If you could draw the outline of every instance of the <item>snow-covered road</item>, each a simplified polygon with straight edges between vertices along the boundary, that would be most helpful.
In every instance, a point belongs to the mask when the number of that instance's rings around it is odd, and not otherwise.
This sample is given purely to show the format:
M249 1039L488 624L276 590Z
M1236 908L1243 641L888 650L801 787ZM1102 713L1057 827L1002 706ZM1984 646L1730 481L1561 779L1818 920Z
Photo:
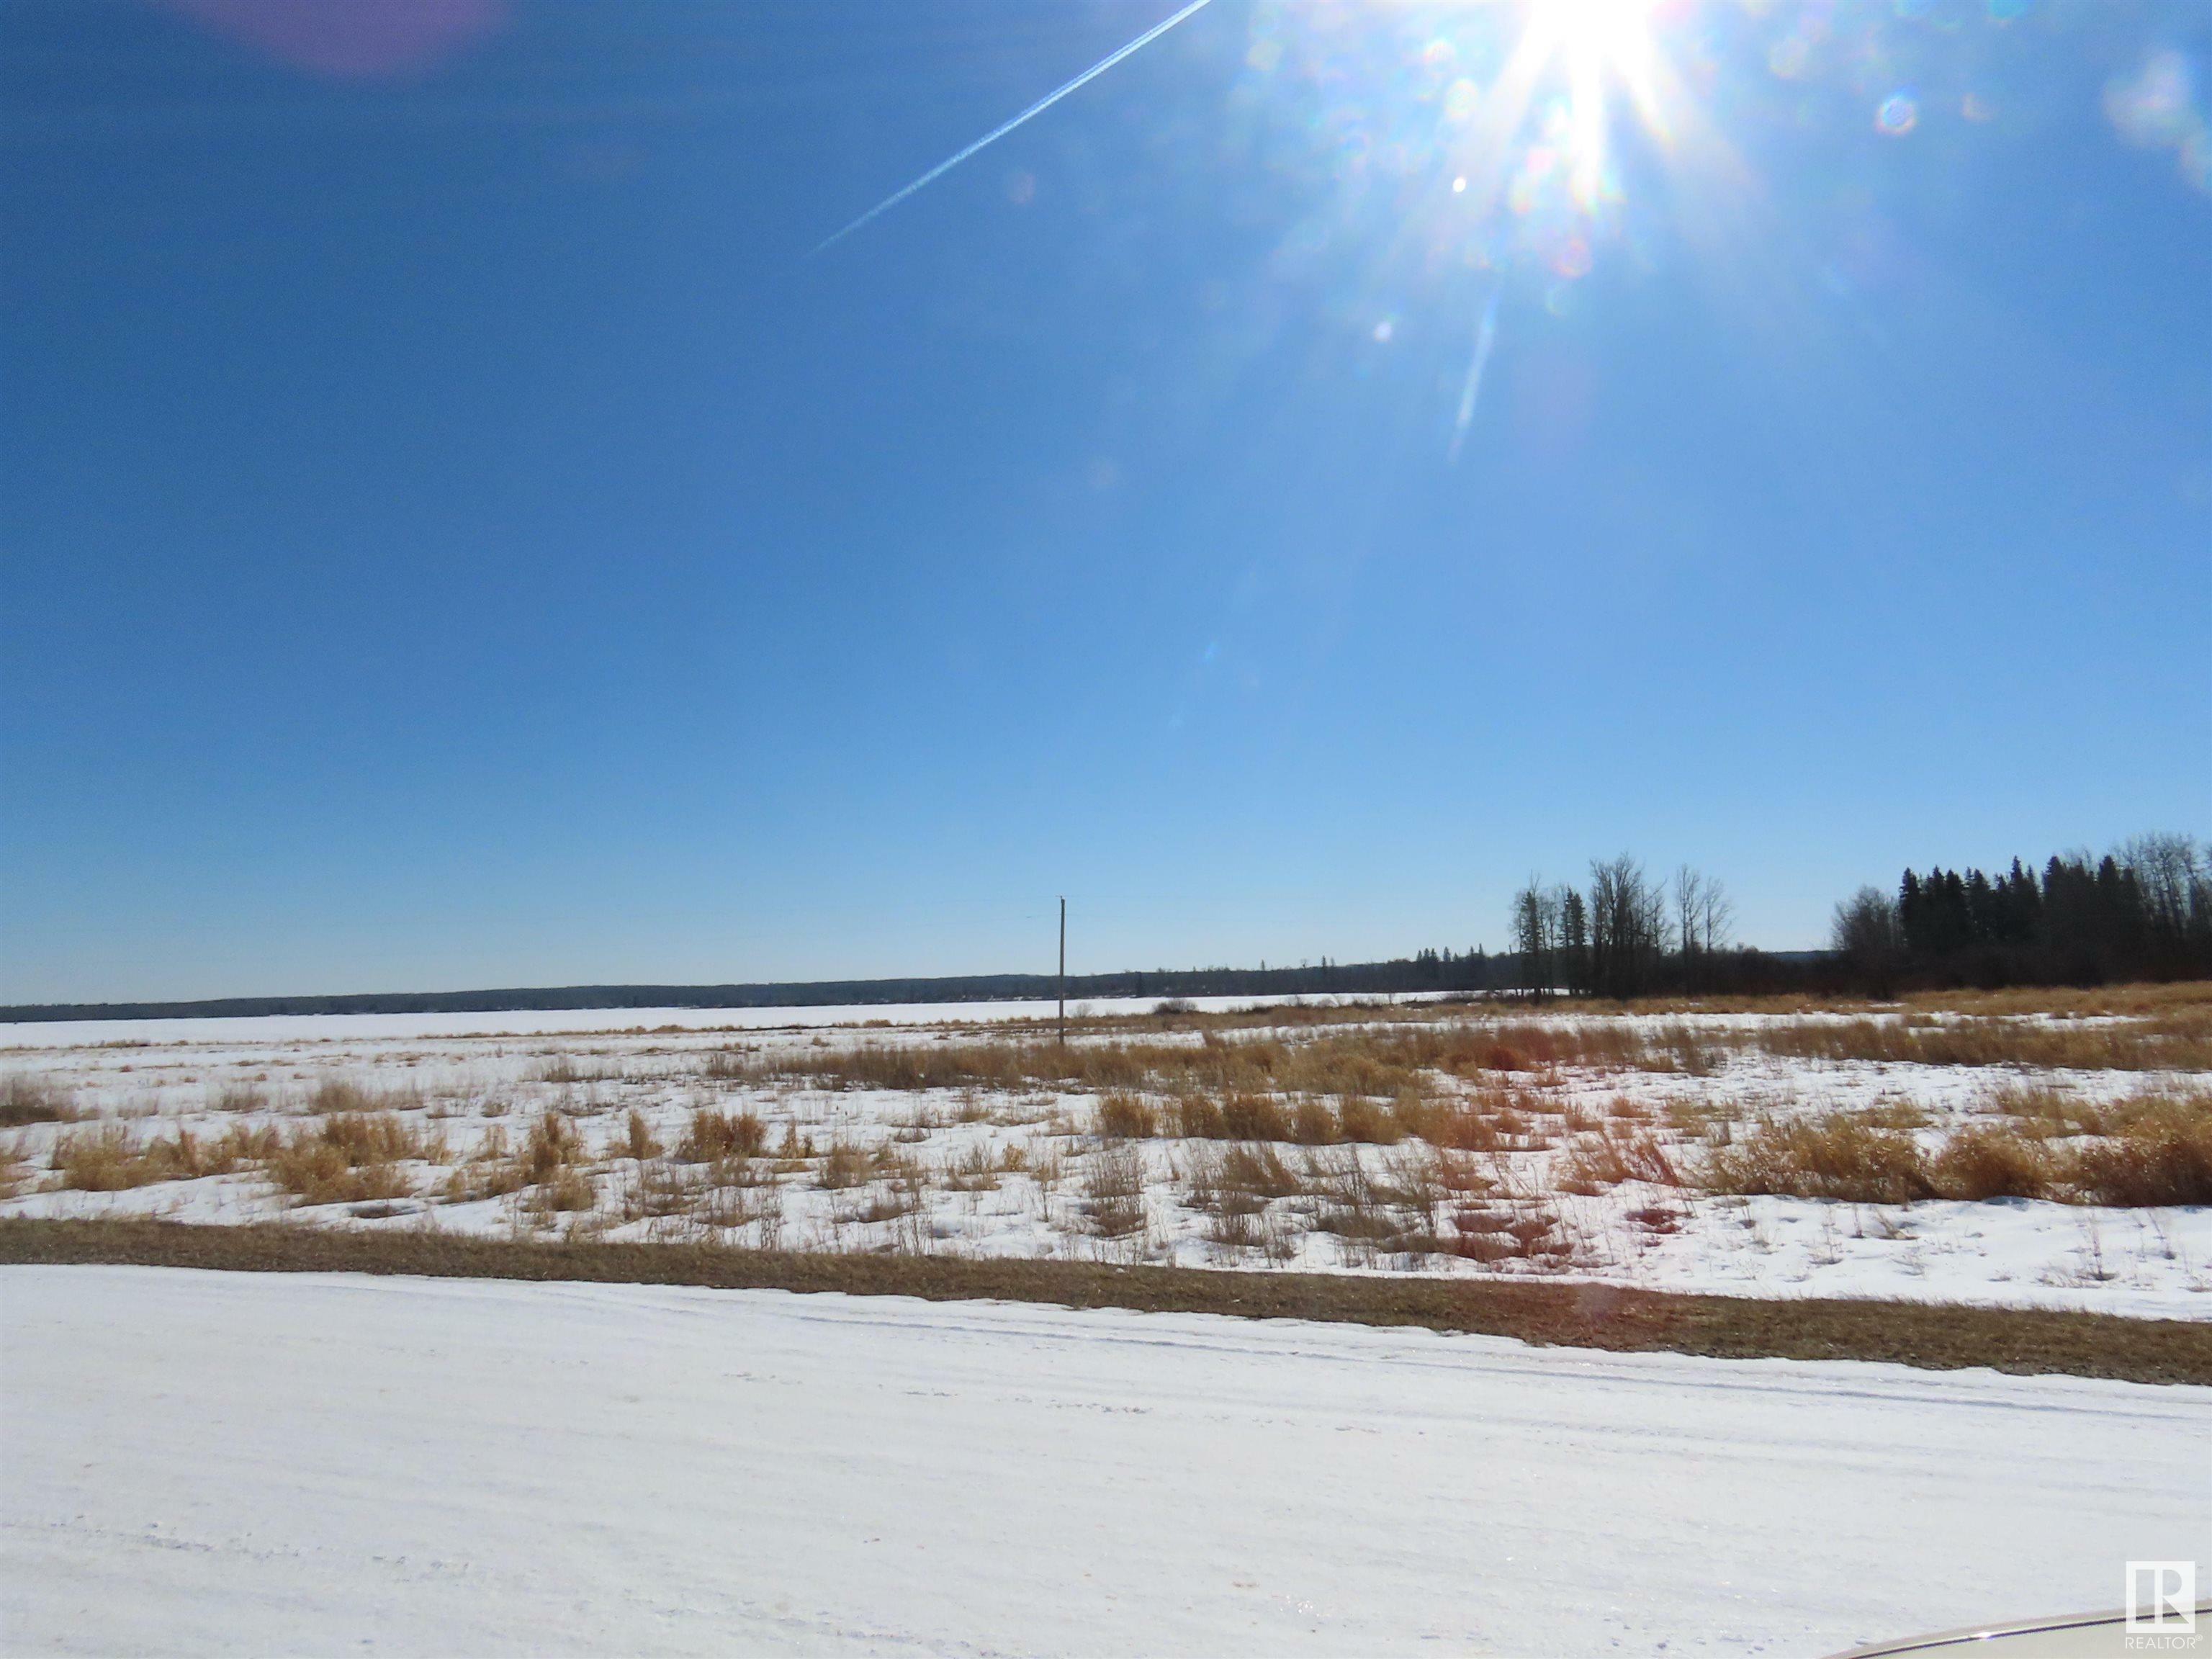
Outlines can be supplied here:
M21 1267L0 1270L0 1644L19 1652L1140 1652L1821 1653L1863 1639L1996 1616L2117 1605L2128 1559L2212 1558L2212 1390L1854 1365L1596 1355L1466 1336L1120 1312L658 1288Z

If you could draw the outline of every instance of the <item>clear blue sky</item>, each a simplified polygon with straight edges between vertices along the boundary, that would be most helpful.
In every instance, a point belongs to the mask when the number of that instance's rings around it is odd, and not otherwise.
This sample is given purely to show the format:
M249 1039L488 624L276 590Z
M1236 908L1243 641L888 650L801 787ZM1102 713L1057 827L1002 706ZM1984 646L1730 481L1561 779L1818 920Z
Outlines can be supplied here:
M1522 7L1212 6L826 252L823 237L1173 9L1135 3L628 3L288 9L277 0L17 3L0 12L0 1000L945 973L1048 964L1054 894L1071 896L1075 969L1368 956L1504 942L1510 890L1623 849L1723 878L1753 943L1817 943L1838 896L1912 863L1972 864L2212 822L2212 6L2016 5L1570 10L1547 52ZM1492 345L1464 430L1455 429L1486 311Z

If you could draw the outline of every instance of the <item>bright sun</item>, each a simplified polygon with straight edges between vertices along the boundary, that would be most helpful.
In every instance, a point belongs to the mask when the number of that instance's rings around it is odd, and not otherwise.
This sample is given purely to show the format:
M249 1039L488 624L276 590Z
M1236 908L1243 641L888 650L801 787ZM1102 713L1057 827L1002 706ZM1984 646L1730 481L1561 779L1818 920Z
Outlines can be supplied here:
M1656 58L1649 26L1653 0L1533 0L1520 53L1537 70L1557 58L1564 64L1569 87L1569 126L1572 153L1572 185L1577 199L1586 207L1595 203L1601 185L1606 156L1606 82L1610 78L1623 85L1644 125L1663 139L1656 79Z

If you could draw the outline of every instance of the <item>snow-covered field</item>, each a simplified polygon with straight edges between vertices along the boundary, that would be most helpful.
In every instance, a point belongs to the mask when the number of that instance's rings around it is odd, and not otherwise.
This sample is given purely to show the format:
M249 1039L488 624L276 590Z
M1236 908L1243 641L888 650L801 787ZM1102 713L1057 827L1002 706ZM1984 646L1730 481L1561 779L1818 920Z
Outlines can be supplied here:
M9 1653L1140 1653L1820 1654L1867 1640L1996 1617L2118 1606L2126 1561L2212 1555L2212 1390L1869 1365L1587 1354L1436 1333L1000 1305L653 1288L21 1266L0 1270L1 1620Z
M380 1038L428 1039L443 1037L581 1034L764 1031L843 1027L913 1029L951 1024L1001 1024L1055 1019L1059 1005L1048 1000L1013 1000L935 1004L842 1005L741 1008L515 1010L473 1012L265 1016L0 1024L0 1050L141 1044L211 1043L222 1045L307 1042ZM1239 996L1183 999L1184 1006L1199 1012L1220 1012L1281 1005L1327 1006L1328 999ZM1145 1013L1159 1005L1158 998L1078 1000L1068 1004L1068 1015L1076 1019ZM1395 999L1407 1006L1434 999L1418 993Z
M1710 1144L1760 1119L1852 1113L1908 1132L1932 1152L1963 1127L2001 1121L2025 1090L2096 1108L2160 1089L2212 1111L2204 1073L1802 1058L1741 1042L1771 1015L1518 1016L1519 1027L1573 1034L1606 1026L1662 1048L1645 1066L1581 1060L1476 1081L1439 1074L1424 1085L1447 1105L1480 1101L1506 1132L1478 1152L1396 1143L1267 1146L1265 1167L1228 1164L1232 1143L1181 1134L1162 1092L1152 1134L1101 1135L1102 1090L1020 1079L942 1087L872 1086L866 1078L806 1073L844 1054L1036 1042L1049 1005L996 1004L952 1009L688 1010L340 1017L0 1027L0 1069L79 1115L0 1133L0 1215L158 1214L211 1224L285 1216L323 1225L508 1232L586 1231L616 1239L716 1237L730 1243L828 1250L889 1249L1342 1271L1552 1276L1760 1296L1880 1296L2212 1320L2212 1210L2012 1199L1874 1203L1709 1192L1691 1177ZM1304 1042L1495 1020L1494 1013L1404 1006L1358 1014L1285 1010L1206 1032L1139 1020L1079 1033L1076 1045ZM370 1168L283 1186L268 1147L362 1110L390 1115L402 1134ZM131 1174L61 1175L64 1150L105 1133L125 1157L176 1146L167 1164L140 1156ZM699 1112L756 1121L758 1144L732 1154L690 1144ZM1575 1163L1577 1151L1662 1155L1674 1174ZM1085 1017L1140 1012L1087 1004Z

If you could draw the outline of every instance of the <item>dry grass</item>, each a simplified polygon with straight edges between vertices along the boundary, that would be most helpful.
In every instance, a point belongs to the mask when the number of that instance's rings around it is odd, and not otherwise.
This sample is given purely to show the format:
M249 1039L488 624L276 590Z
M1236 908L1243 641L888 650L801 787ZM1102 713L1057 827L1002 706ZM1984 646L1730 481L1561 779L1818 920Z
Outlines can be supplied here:
M443 1184L441 1197L447 1202L463 1203L481 1201L517 1192L527 1183L521 1162L511 1154L504 1126L494 1123L471 1157L465 1163L453 1170Z
M2212 1384L2212 1325L2069 1312L1926 1305L1908 1301L1784 1299L1661 1293L1604 1285L1121 1267L1068 1261L964 1260L944 1255L794 1254L704 1244L615 1244L576 1236L562 1241L503 1241L392 1229L374 1233L269 1225L217 1228L137 1220L66 1221L0 1218L0 1262L116 1262L238 1271L344 1272L569 1282L655 1284L1037 1302L1060 1305L1418 1326L1612 1352L1665 1350L1716 1357L1879 1360L1938 1370L1984 1365L2014 1373L2062 1373L2161 1383Z
M1948 1138L1931 1158L1909 1133L1877 1126L1856 1113L1759 1123L1739 1143L1710 1149L1697 1177L1709 1190L1887 1204L1936 1197L1973 1201L2013 1198L2131 1207L2212 1204L2212 1113L2185 1099L2136 1106L2101 1133L2053 1135L2048 1121L1972 1123Z
M919 1218L925 1212L932 1174L919 1159L892 1148L886 1148L873 1162L872 1176L864 1200L854 1213L854 1218L863 1223L876 1224ZM904 1242L917 1248L920 1243L918 1230L908 1232Z
M705 1174L695 1169L658 1162L641 1163L621 1193L621 1212L625 1220L660 1219L689 1216L700 1207L708 1183Z
M125 1190L156 1183L223 1175L269 1158L277 1148L273 1131L234 1129L214 1139L203 1139L181 1126L171 1138L155 1136L141 1141L122 1125L112 1123L60 1136L51 1158L55 1186L65 1189L99 1192Z
M987 1143L976 1143L947 1161L941 1173L944 1184L952 1191L972 1192L996 1190L1003 1175L1021 1168L1020 1147L1009 1145L1003 1158Z
M1736 1040L1777 1057L1829 1061L1866 1061L1948 1066L2008 1066L2027 1070L2203 1071L2212 1068L2212 1009L2184 1005L2122 1024L2034 1023L2003 1018L1936 1020L1926 1016L1832 1022L1790 1021L1768 1024L1736 1036Z
M276 1187L306 1206L397 1198L409 1193L411 1184L401 1164L416 1160L439 1161L445 1156L442 1141L420 1124L391 1111L335 1113L293 1133L264 1159L264 1168Z
M618 1144L619 1155L642 1162L659 1157L663 1148L641 1112L633 1108L627 1115L623 1139Z
M1147 1218L1145 1200L1145 1166L1141 1154L1135 1146L1115 1144L1086 1159L1082 1176L1082 1215L1087 1230L1103 1238L1120 1240L1143 1233Z
M1207 1030L1194 1042L1134 1042L1060 1045L1018 1040L830 1048L761 1057L747 1074L750 1081L802 1080L820 1087L908 1091L980 1088L1010 1093L1046 1087L1097 1094L1208 1095L1224 1103L1242 1098L1302 1094L1392 1098L1407 1088L1421 1089L1428 1069L1480 1072L1494 1044L1426 1030L1363 1029L1288 1038L1274 1035L1231 1040Z
M1919 1011L1838 1020L1784 1019L1753 1027L1706 1031L1677 1019L1640 1024L1595 1016L1540 1021L1434 1006L1384 1012L1377 1008L1267 1010L1238 1018L1176 1014L1091 1022L1098 1036L1063 1046L1012 1031L1000 1039L862 1044L709 1056L714 1077L757 1085L795 1083L836 1090L959 1092L965 1101L1072 1091L1100 1096L1092 1124L1108 1139L1182 1138L1327 1145L1389 1145L1409 1135L1467 1150L1536 1150L1553 1138L1534 1097L1569 1073L1713 1075L1744 1050L1785 1059L2045 1069L2137 1070L2212 1066L2212 1001L2166 993L2135 998L2142 1012L2124 1024L2026 1022L2008 1013L1946 1018ZM1759 1004L1759 1012L1808 1011L1812 1003Z
M841 1191L861 1186L872 1180L873 1170L872 1157L866 1150L841 1138L834 1139L823 1153L816 1171L816 1184L823 1190Z
M1826 1117L1760 1121L1740 1142L1709 1150L1700 1177L1708 1190L1737 1194L1768 1194L1872 1203L1905 1203L1937 1195L1924 1154L1909 1133L1874 1126L1859 1115L1840 1112Z
M325 1078L317 1082L303 1105L307 1112L319 1115L368 1115L420 1110L425 1103L419 1090L410 1085L391 1089L373 1089L349 1078Z
M526 1183L535 1185L553 1181L583 1159L584 1151L580 1135L571 1120L559 1112L549 1111L541 1114L531 1128L520 1155L520 1165Z
M9 1073L0 1077L0 1127L19 1127L34 1123L73 1121L81 1116L71 1091L46 1079L21 1073Z
M708 1081L736 1083L756 1078L759 1073L759 1067L750 1060L744 1050L725 1049L710 1052L699 1065L697 1075Z
M223 1084L211 1092L209 1100L210 1109L231 1114L238 1114L264 1111L269 1109L270 1102L265 1090L257 1083L234 1080Z
M549 1220L557 1214L587 1212L597 1208L598 1196L596 1183L588 1174L567 1164L552 1169L546 1176L529 1186L524 1205L525 1212L540 1221Z
M1904 1000L1912 1010L1994 1017L2048 1016L2066 1018L2158 1016L2194 1011L2212 1013L2212 980L2170 983L2138 983L2087 988L2022 987L1994 991L1965 990L1911 994Z
M2177 1108L2139 1115L2125 1124L2116 1135L2083 1146L2075 1155L2073 1183L2085 1197L2100 1203L2127 1206L2212 1204L2212 1113Z
M2062 1165L2043 1142L2023 1135L2008 1126L1972 1125L1951 1136L1929 1164L1929 1178L1936 1191L1946 1198L1977 1201L2004 1198L2042 1199L2057 1196Z
M1316 1230L1335 1235L1351 1261L1370 1266L1379 1255L1418 1256L1443 1249L1436 1230L1436 1213L1444 1189L1434 1177L1432 1164L1402 1158L1373 1170L1357 1147L1346 1147L1334 1153L1316 1154L1313 1171L1324 1199L1316 1220Z
M2076 1089L2039 1081L1991 1091L1986 1100L1987 1109L2012 1121L2024 1132L2046 1137L2118 1135L2139 1120L2154 1118L2212 1119L2212 1088L2160 1083L2106 1098L2088 1097Z
M1898 1002L1880 1003L1862 996L1794 993L1753 995L1662 996L1622 1001L1596 1000L1550 1004L1552 1012L1603 1018L1610 1016L1740 1015L1784 1018L1795 1015L1881 1012L1899 1009L1990 1016L2051 1015L2063 1018L2147 1015L2188 1008L2212 1008L2212 981L2162 984L2136 983L2089 988L2021 987L1997 991L1960 990L1910 993ZM1363 998L1200 1011L1187 1004L1158 1006L1148 1013L1097 1016L1074 1025L1079 1034L1110 1036L1144 1031L1226 1032L1259 1029L1312 1029L1356 1024L1454 1023L1472 1018L1509 1019L1527 1005L1516 996L1457 995L1418 1004Z
M1653 1132L1614 1121L1607 1123L1598 1133L1582 1134L1569 1144L1553 1175L1559 1190L1588 1196L1630 1181L1670 1186L1680 1185L1680 1176L1668 1149Z
M1191 1158L1184 1175L1191 1206L1212 1214L1242 1206L1255 1210L1274 1200L1301 1195L1307 1190L1305 1182L1286 1164L1275 1147L1266 1144L1231 1145L1218 1150L1200 1149Z
M1304 1195L1307 1185L1271 1145L1231 1146L1218 1152L1199 1151L1186 1172L1188 1203L1206 1215L1206 1237L1215 1245L1227 1250L1260 1249L1269 1261L1288 1261L1296 1254L1296 1229L1288 1222L1269 1218L1269 1206L1274 1200Z
M749 1111L730 1114L703 1107L695 1109L676 1155L689 1163L709 1163L729 1158L749 1158L759 1155L767 1145L767 1128L761 1119Z
M1096 1115L1097 1133L1109 1139L1147 1139L1158 1132L1158 1115L1151 1104L1139 1097L1123 1091L1111 1091L1101 1100Z
M764 1243L773 1238L781 1222L782 1194L769 1175L753 1159L732 1159L709 1167L704 1185L700 1190L696 1219L708 1227L731 1231L757 1225L763 1229Z

